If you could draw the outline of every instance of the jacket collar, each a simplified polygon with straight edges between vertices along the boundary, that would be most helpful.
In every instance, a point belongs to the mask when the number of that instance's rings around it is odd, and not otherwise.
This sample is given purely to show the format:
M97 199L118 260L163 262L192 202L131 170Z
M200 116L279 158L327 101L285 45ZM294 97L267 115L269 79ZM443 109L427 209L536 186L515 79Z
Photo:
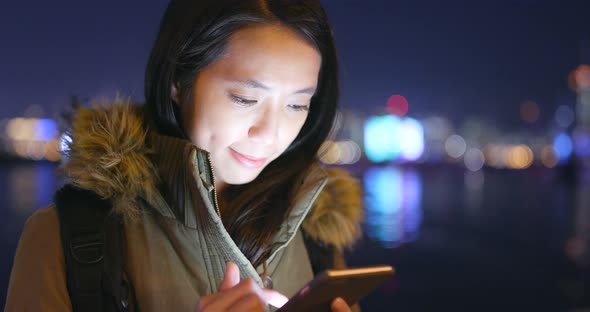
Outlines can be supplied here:
M81 188L93 191L103 198L112 200L114 212L128 219L135 219L141 211L139 201L146 201L150 206L158 208L163 215L182 219L182 214L172 209L165 203L170 199L164 199L159 191L162 185L173 188L181 187L164 181L166 176L174 174L180 168L166 167L174 163L161 157L180 155L169 152L171 148L191 161L201 177L204 172L202 162L205 152L196 148L189 141L173 138L167 138L164 146L157 146L155 141L151 141L148 129L145 125L142 107L133 105L118 98L114 103L87 108L80 108L73 117L70 135L71 141L65 154L68 159L62 166L61 171L69 182ZM286 231L280 231L276 239L281 240L289 239L291 233L301 225L312 238L334 246L339 249L349 246L360 236L360 224L362 217L362 200L361 189L358 181L342 170L334 168L324 170L317 164L312 166L302 186L298 189L293 212L285 223ZM188 179L191 175L185 175L183 179Z

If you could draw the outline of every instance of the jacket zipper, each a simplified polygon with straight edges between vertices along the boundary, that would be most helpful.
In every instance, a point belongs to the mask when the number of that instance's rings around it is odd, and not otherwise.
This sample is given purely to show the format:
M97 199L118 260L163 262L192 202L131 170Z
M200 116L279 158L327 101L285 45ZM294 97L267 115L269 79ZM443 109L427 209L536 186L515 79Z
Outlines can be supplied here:
M206 153L206 158L209 169L211 179L213 187L213 204L218 215L221 219L221 215L219 207L217 198L216 185L214 174L214 171L211 162L209 153Z

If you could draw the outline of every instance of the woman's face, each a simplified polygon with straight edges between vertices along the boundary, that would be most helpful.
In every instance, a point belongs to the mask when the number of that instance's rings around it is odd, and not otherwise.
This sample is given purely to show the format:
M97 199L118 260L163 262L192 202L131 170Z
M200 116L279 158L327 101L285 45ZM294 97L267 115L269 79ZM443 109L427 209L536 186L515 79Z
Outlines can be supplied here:
M255 25L238 31L229 40L225 53L215 62L201 70L197 76L193 87L192 102L183 105L183 125L192 142L200 148L207 150L210 154L214 174L219 189L229 184L243 184L254 180L265 167L284 152L297 136L307 117L311 99L316 89L321 62L321 56L314 46L289 29L281 26L263 25Z

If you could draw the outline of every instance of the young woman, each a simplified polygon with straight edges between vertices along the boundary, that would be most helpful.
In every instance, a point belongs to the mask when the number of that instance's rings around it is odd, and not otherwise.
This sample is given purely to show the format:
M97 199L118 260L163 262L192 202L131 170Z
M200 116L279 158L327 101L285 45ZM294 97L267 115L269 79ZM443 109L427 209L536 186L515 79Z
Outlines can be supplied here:
M146 69L144 106L132 106L122 101L89 109L79 109L73 118L68 158L62 169L70 185L92 192L109 201L113 213L122 219L123 274L129 285L129 295L120 310L145 311L262 311L292 295L321 269L344 267L342 251L358 237L361 209L359 183L340 170L320 168L316 155L331 129L335 116L338 98L337 58L331 30L325 13L318 0L172 0L165 13ZM69 311L75 308L66 285L67 276L57 208L52 205L38 211L27 221L20 240L13 267L6 306L6 311ZM349 307L339 298L331 305L332 311L350 311Z

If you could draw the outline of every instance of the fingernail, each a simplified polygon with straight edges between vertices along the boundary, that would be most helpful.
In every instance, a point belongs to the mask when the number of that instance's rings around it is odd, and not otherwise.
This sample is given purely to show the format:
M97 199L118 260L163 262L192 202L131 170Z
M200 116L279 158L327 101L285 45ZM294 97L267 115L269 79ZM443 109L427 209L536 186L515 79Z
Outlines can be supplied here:
M337 298L333 301L333 305L337 306L344 305L347 303L341 298L339 297Z

